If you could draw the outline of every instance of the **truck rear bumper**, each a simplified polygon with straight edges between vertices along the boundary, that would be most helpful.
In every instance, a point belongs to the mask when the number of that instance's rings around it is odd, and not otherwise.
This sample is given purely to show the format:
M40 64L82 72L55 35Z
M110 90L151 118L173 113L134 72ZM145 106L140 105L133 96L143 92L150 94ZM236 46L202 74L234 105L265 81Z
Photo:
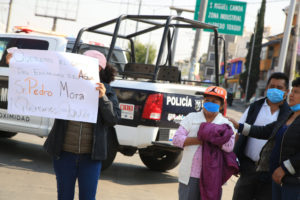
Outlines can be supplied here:
M172 142L152 142L153 146L152 147L156 148L154 149L159 149L169 151L175 152L182 151L183 149L173 145Z
M117 135L118 141L120 145L137 147L138 148L143 148L154 145L153 144L153 142L160 142L165 143L172 144L172 140L174 135L177 129L159 128L160 127L146 126L140 125L136 127L127 126L121 125L116 125L115 128Z
M141 126L133 127L121 125L116 125L115 128L117 135L118 141L120 145L135 146L133 147L143 148L152 145L152 141L155 141L158 133L159 128L157 127Z

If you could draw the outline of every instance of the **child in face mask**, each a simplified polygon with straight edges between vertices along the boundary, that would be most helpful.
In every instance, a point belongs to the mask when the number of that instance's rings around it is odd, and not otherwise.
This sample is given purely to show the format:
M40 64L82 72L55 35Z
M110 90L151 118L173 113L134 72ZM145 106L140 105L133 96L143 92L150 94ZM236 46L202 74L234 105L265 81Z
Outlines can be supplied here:
M212 86L207 88L204 94L204 100L203 109L199 112L194 112L187 115L181 123L173 139L173 145L183 148L183 155L179 171L179 200L208 199L221 199L221 185L216 186L216 184L212 187L218 187L202 190L201 187L203 182L208 181L202 179L206 176L203 176L202 172L206 166L204 164L207 158L203 148L204 144L208 142L212 143L210 135L219 134L210 130L222 130L226 131L226 137L223 143L213 144L213 148L217 151L222 152L232 152L234 144L234 130L232 123L219 112L223 109L226 96L226 89L216 86ZM201 134L205 129L206 133L202 133L207 137L202 137ZM208 195L209 190L210 189L214 190ZM221 167L215 170L221 170ZM211 141L205 141L206 139ZM223 177L217 177L221 179Z

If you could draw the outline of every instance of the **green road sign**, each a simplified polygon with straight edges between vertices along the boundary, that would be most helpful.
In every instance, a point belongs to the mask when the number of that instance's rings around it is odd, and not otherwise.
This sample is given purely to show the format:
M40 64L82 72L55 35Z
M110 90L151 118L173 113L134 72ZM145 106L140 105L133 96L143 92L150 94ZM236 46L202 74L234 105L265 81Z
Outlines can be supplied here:
M237 35L242 35L244 26L246 7L246 2L229 1L225 0L208 0L207 8L206 12L205 23L211 24L219 27L218 30L219 33ZM204 31L208 31L210 30L206 30Z

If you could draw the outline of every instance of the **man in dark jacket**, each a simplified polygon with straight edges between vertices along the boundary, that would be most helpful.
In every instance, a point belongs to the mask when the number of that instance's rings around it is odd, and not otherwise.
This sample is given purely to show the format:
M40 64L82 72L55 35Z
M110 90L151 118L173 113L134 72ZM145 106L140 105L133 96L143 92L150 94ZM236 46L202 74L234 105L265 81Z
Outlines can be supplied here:
M252 138L241 135L239 136L235 145L234 150L240 162L240 177L237 182L234 191L233 200L254 200L252 199L261 200L265 200L272 199L272 192L271 175L267 172L257 172L256 170L258 161L260 157L260 153L267 140ZM245 123L262 126L281 119L286 115L289 110L289 108L285 100L288 92L288 87L289 81L287 76L282 73L273 73L268 80L266 89L267 93L267 97L259 100L250 105L248 109L244 113L239 123Z
M261 151L261 156L258 164L257 171L268 172L272 175L272 200L300 200L300 147L299 143L300 139L300 77L292 82L293 87L289 97L289 105L291 109L286 116L279 120L265 126L254 126L246 123L240 124L231 119L230 119L238 130L238 132L246 136L263 139L269 139Z

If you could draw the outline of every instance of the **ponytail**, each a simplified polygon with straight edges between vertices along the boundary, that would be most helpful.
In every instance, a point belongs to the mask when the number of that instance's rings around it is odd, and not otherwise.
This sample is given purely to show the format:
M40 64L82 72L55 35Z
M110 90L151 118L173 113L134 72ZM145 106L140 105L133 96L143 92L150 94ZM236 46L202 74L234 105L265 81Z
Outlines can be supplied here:
M115 78L115 77L117 73L117 71L114 66L110 65L112 64L107 63L105 69L102 69L100 72L100 78L101 82L108 83L108 84L116 79Z

